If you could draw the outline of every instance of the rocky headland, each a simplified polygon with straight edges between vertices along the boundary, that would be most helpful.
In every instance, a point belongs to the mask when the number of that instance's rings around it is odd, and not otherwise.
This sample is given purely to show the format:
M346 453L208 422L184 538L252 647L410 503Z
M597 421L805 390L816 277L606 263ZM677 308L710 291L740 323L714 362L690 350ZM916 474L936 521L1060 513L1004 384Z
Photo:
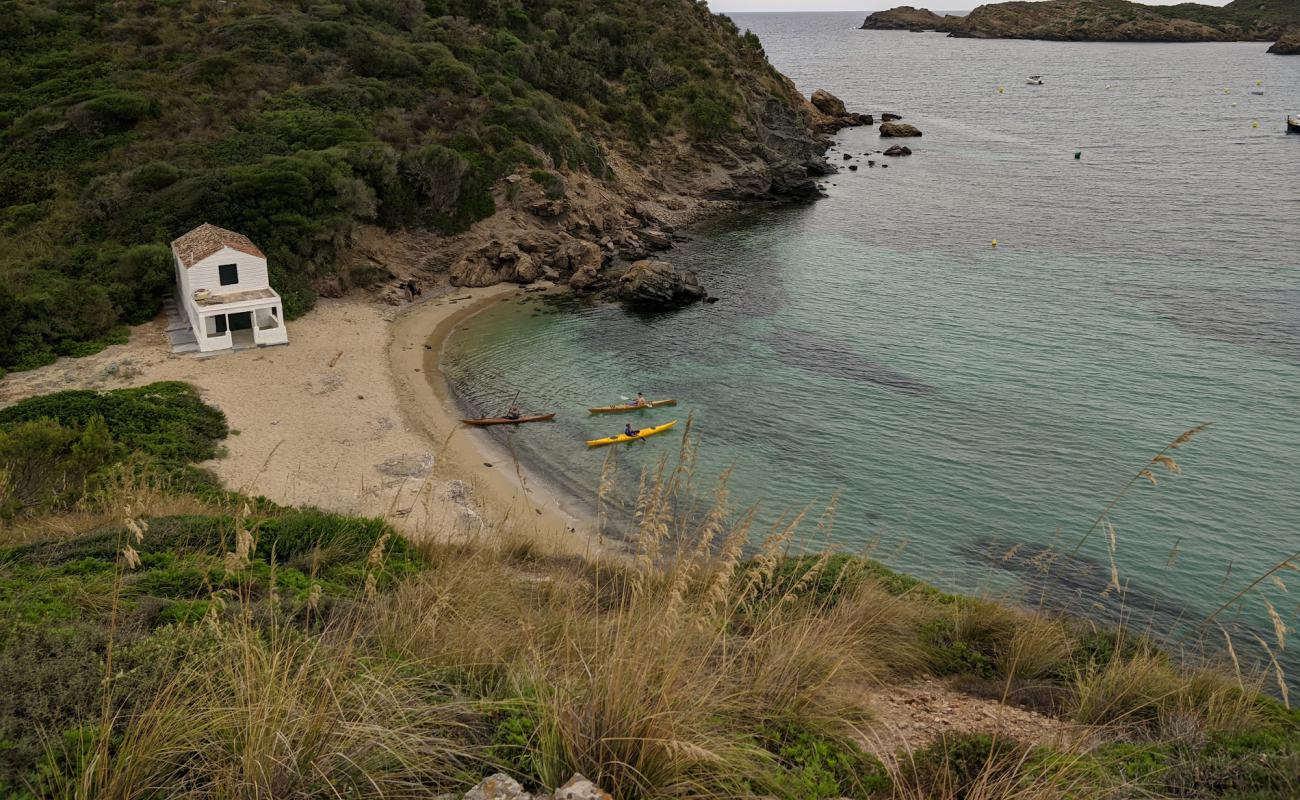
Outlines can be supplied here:
M426 231L363 229L341 253L343 275L367 268L382 269L385 279L377 289L381 297L395 304L404 301L401 285L412 277L428 280L445 276L454 286L481 287L506 282L525 284L544 278L580 291L607 290L618 298L617 282L626 266L672 248L683 227L708 216L733 210L746 203L805 199L819 196L816 179L838 171L823 155L831 143L829 135L846 127L874 124L874 116L848 111L843 101L826 91L817 89L808 100L782 79L777 97L757 97L742 127L706 145L684 136L651 145L635 159L619 154L619 142L607 142L609 174L602 179L580 170L557 169L545 184L523 169L507 176L492 188L497 212L453 237ZM348 287L338 280L325 284L324 294L341 294Z
M1042 2L1015 1L981 5L964 17L941 16L926 9L902 6L868 15L861 28L879 30L931 30L945 32L954 37L1031 39L1068 41L1187 42L1224 41L1267 41L1282 38L1269 52L1288 53L1284 38L1289 25L1300 23L1300 3L1290 0L1251 3L1247 0L1235 0L1223 8L1190 3L1168 6L1149 6L1124 0L1046 0Z
M1268 49L1268 53L1279 55L1300 55L1300 26L1286 30L1280 38Z

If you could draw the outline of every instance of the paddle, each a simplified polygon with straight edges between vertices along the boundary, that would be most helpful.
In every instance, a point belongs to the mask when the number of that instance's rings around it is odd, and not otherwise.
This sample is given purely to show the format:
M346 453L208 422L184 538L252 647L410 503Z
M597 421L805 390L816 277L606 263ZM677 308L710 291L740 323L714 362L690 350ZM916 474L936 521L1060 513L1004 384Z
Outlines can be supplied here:
M516 395L512 399L506 410L502 415L504 417L508 415L510 407L514 406L514 405L517 400L521 390L517 390Z

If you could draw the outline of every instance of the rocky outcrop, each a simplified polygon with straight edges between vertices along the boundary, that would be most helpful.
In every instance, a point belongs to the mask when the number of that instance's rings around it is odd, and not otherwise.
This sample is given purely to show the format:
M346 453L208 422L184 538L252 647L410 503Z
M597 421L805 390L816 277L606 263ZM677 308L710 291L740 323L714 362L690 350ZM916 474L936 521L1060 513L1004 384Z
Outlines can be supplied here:
M946 31L951 30L954 23L959 17L942 16L926 9L909 6L900 6L887 10L873 13L866 17L859 29L884 30L923 30Z
M1267 50L1268 53L1278 55L1300 55L1300 27L1295 27L1285 31L1281 37Z
M874 118L869 114L849 112L841 99L822 89L817 89L812 95L810 101L815 111L813 116L817 129L824 133L833 133L843 128L874 124Z
M596 274L605 260L600 247L593 243L567 234L528 231L520 233L508 241L494 238L483 244L465 251L450 269L449 276L453 285L468 287L488 286L503 282L530 283L544 277L557 279L564 275L583 273Z
M616 298L634 308L648 310L660 310L680 308L703 299L707 295L692 272L678 269L668 262L656 260L642 260L633 263L619 279L614 292Z
M1236 0L1223 8L1187 3L1174 6L1149 6L1124 0L1046 0L1042 2L1015 1L981 5L964 17L941 17L927 10L904 6L870 15L861 27L875 29L925 29L945 31L954 37L1035 39L1069 41L1193 42L1197 41L1268 40L1278 37L1286 26L1300 23L1300 7L1282 0Z
M880 137L917 137L922 136L922 132L914 126L909 124L896 122L882 123L879 127Z
M894 145L883 151L883 155L893 157L908 156L912 154L911 148L901 145Z

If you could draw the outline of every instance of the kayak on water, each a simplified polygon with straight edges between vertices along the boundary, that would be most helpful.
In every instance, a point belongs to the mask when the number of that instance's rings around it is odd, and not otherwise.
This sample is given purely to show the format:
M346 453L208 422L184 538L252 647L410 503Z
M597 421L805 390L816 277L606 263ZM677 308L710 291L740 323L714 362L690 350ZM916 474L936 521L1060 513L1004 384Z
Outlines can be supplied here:
M636 441L668 430L676 426L677 420L673 420L667 423L653 427L639 430L636 435L632 436L621 434L614 436L585 441L588 447L592 447Z
M606 413L615 413L669 406L675 406L677 402L675 399L650 400L648 404L642 405L638 405L630 403L589 408L589 412L593 414Z
M527 416L521 416L516 418L502 417L488 418L466 419L461 420L464 424L476 426L485 426L505 424L516 424L549 421L554 419L555 413Z

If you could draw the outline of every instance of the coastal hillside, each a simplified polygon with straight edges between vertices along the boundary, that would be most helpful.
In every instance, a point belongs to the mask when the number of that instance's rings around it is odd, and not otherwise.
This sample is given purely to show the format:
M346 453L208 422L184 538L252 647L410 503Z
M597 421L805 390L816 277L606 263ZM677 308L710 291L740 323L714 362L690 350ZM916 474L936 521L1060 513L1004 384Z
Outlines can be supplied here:
M662 242L668 222L741 200L814 193L809 173L824 169L808 103L767 62L758 40L692 0L548 0L296 3L271 0L114 3L73 0L6 0L0 8L0 369L21 369L93 350L121 336L121 325L151 319L173 285L167 242L205 221L249 235L269 256L271 279L291 317L309 309L317 292L332 294L425 271L453 269L466 285L598 269L608 253L594 243L613 233L630 255L645 249L641 238L621 232L656 228L649 238ZM503 231L533 230L520 250L490 244ZM478 221L503 219L479 238L454 238Z
M1266 693L1266 678L1244 654L1189 661L1138 631L946 593L866 558L837 554L788 555L802 513L749 550L751 517L726 513L726 487L694 504L693 447L681 446L682 461L648 480L632 553L587 547L586 559L536 534L517 517L476 537L453 538L437 525L404 537L388 521L285 506L230 491L200 467L238 432L185 383L165 382L109 391L68 391L33 397L0 410L0 473L19 479L0 481L0 775L5 798L450 797L472 800L612 800L762 798L769 800L1096 800L1149 797L1292 800L1300 789L1300 714Z
M1015 38L1072 41L1134 41L1155 42L1234 41L1242 40L1269 41L1281 38L1290 26L1300 24L1300 2L1285 0L1259 3L1237 0L1224 7L1187 3L1170 6L1149 6L1124 0L1046 0L1042 2L1018 1L981 5L964 17L939 16L925 9L903 6L869 15L861 28L867 29L941 30L955 37L984 38Z

